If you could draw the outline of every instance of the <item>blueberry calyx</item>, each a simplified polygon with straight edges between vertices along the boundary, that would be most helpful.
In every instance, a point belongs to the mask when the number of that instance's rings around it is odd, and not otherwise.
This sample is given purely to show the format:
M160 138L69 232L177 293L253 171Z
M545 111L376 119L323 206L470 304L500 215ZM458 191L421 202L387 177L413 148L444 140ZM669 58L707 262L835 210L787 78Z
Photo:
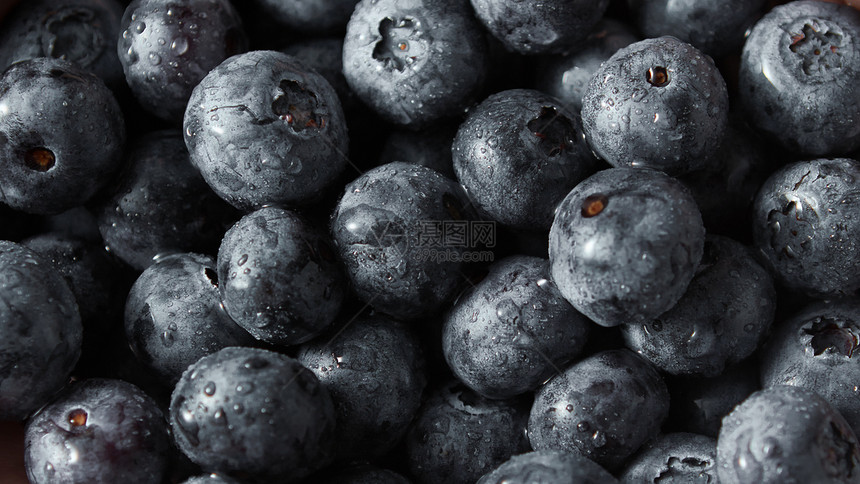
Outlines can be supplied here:
M98 21L94 12L88 8L76 7L59 8L49 13L44 20L44 29L41 38L42 50L54 58L71 61L85 68L95 63L102 54L106 44L105 39L100 29L97 25Z
M79 408L70 411L67 417L68 423L74 428L82 427L86 425L88 417L88 413L84 410Z
M670 83L668 71L665 67L660 66L656 66L651 68L648 70L646 80L647 78L648 83L656 87L664 87Z
M421 44L418 40L420 33L420 22L414 18L406 17L396 21L389 16L380 21L379 32L382 38L376 45L373 52L373 58L381 62L387 67L392 67L398 71L403 72L407 66L414 63L421 52Z
M289 124L294 131L301 132L309 128L321 129L325 127L326 119L316 112L320 106L317 96L310 90L306 89L296 81L290 80L282 80L279 85L280 93L274 100L272 104L272 110L279 118Z
M587 196L583 202L581 212L583 217L590 218L598 215L605 209L608 204L608 196L601 194L595 194Z
M56 157L52 151L44 147L37 147L29 150L24 154L25 165L32 170L42 172L46 172L53 168L56 161Z
M573 124L569 119L558 112L554 107L548 106L542 106L538 116L527 123L527 128L536 136L541 139L539 144L545 154L551 157L559 154L566 149L570 149L575 142L576 138Z
M815 21L811 22L804 24L800 32L790 34L792 42L789 47L792 52L798 54L802 59L802 69L806 75L812 75L818 73L823 73L831 69L838 69L842 67L842 54L838 51L842 44L842 35Z
M829 349L835 350L841 354L850 358L860 345L860 339L856 333L856 329L850 322L840 321L832 318L822 317L817 319L812 323L812 327L808 329L804 329L805 334L813 336L810 342L816 356L820 355Z

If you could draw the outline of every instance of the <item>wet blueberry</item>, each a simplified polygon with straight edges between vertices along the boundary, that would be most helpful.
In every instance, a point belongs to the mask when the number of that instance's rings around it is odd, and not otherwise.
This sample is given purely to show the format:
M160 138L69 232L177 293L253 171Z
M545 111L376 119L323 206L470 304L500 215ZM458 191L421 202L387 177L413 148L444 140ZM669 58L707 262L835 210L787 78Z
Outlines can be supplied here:
M616 168L599 172L576 186L559 206L549 239L549 257L553 279L561 292L574 307L600 325L609 326L646 322L655 318L676 304L692 279L703 252L704 230L698 209L689 191L677 180L657 171L629 168Z
M619 478L620 482L627 484L685 482L692 484L718 482L716 466L716 439L691 433L674 433L662 435L655 439L632 458Z
M482 477L476 484L551 484L565 482L581 484L617 484L618 480L607 471L599 465L577 453L549 450L530 452L514 456L491 472Z
M333 88L323 77L293 57L274 51L254 51L230 58L211 71L195 89L189 102L184 118L185 140L193 162L216 193L236 207L246 211L270 204L300 204L315 199L341 172L347 164L348 139L341 105Z

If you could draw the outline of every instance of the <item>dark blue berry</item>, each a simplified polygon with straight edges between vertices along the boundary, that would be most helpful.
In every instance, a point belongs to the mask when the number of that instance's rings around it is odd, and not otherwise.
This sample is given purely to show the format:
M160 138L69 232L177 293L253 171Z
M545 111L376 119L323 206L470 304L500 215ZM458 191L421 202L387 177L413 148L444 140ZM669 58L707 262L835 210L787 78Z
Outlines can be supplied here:
M514 456L491 472L482 477L476 484L553 484L565 482L580 484L617 484L618 480L598 464L577 453L549 450L530 452Z
M619 477L621 483L630 484L653 483L703 483L718 482L716 466L716 439L706 436L688 433L664 434L650 442L636 455L632 457Z

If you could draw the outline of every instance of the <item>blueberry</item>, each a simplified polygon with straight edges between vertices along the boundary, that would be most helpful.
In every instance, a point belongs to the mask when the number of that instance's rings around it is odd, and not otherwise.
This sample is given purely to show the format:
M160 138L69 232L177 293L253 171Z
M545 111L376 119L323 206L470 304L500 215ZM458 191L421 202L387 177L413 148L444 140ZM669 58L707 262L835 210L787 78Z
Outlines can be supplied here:
M214 253L224 232L237 217L231 207L214 194L189 160L189 156L181 136L174 131L159 131L142 136L130 148L126 156L127 165L108 198L100 204L97 214L99 229L106 245L112 253L139 271L145 270L158 256L189 251Z
M558 53L578 50L585 39L587 34L602 17L610 0L553 0L535 3L500 0L470 0L476 15L487 29L510 50L522 54L531 54Z
M452 148L454 171L481 216L518 229L545 230L550 227L556 206L573 187L594 171L595 161L585 141L578 116L550 96L532 90L514 89L492 95L471 111L457 132Z
M283 31L291 31L315 35L338 32L345 27L358 0L316 0L312 1L296 0L251 0L260 13L269 17L276 22Z
M327 236L323 231L293 212L275 207L266 207L246 215L224 235L218 254L217 274L221 296L228 314L241 326L258 339L280 345L293 345L307 341L328 328L338 313L345 295L345 282Z
M154 400L134 385L120 380L89 379L74 383L55 400L45 407L28 422L26 433L26 465L28 477L33 484L64 482L159 484L166 474L170 444L167 424L161 411Z
M300 347L297 360L315 373L332 397L337 417L336 434L336 457L340 460L379 457L393 449L405 434L409 425L417 413L426 381L422 351L417 337L404 325L380 316L358 319L347 323L332 336L325 335Z
M351 88L362 101L388 121L399 125L418 129L444 117L453 116L468 105L483 82L488 63L486 42L466 0L363 0L358 3L348 24L343 50L343 62L344 74Z
M674 175L690 172L703 167L720 145L728 121L728 94L725 82L711 59L692 46L672 37L661 37L637 42L619 50L594 74L582 100L582 121L589 144L599 156L614 166L643 166L662 170Z
M545 450L525 453L514 456L491 472L485 475L478 480L477 484L552 484L566 482L581 484L617 484L618 480L607 471L597 464L579 454L560 451Z
M249 478L293 482L324 466L331 460L335 418L331 397L313 373L288 356L266 350L243 347L230 347L204 357L187 369L174 390L170 406L170 423L179 448L194 462L209 471L219 470L228 474L239 473Z
M17 61L43 57L67 60L96 75L112 88L120 87L124 81L121 65L115 49L115 42L119 35L123 6L117 0L31 0L26 2L18 2L19 7L7 17L0 28L0 72Z
M582 98L593 75L605 61L609 59L616 51L639 40L625 24L605 17L597 24L582 44L582 48L567 55L547 56L539 65L535 82L537 89L547 93L568 105L571 110L579 112L582 106Z
M688 433L674 433L660 436L649 443L645 448L632 458L619 478L620 482L630 484L680 482L706 484L712 482L718 482L716 464L716 440L706 436Z
M343 37L324 37L322 38L310 38L290 44L281 51L286 54L294 57L323 76L333 87L345 111L355 111L358 107L358 102L348 85L343 73Z
M760 189L753 207L753 233L756 245L774 270L776 279L788 288L817 296L849 294L860 287L860 225L852 213L860 200L854 188L856 180L860 178L860 162L850 159L819 159L788 164L774 172Z
M160 259L141 274L129 292L125 308L125 330L130 346L138 358L171 383L175 383L187 367L202 357L229 346L250 346L256 341L228 316L221 304L215 260L211 257L194 254L177 254Z
M673 306L681 298L693 276L703 253L704 233L700 215L691 194L680 182L658 171L629 168L616 168L598 172L575 187L558 207L549 240L549 258L553 279L561 292L574 307L602 326L641 323L652 320Z
M754 393L724 418L717 445L717 469L720 482L753 482L765 484L773 483L856 482L860 476L860 445L854 433L841 415L822 398L812 391L792 386L776 386Z
M432 392L422 407L407 436L405 444L409 468L418 483L444 482L453 484L473 482L514 455L528 451L528 443L525 437L526 422L528 418L528 400L521 398L510 400L488 400L457 383L450 383Z
M57 213L86 202L106 183L119 165L125 141L125 128L121 111L111 92L99 78L63 60L38 58L16 63L5 71L0 79L0 201L16 209L33 213Z
M628 350L610 350L595 354L571 366L548 382L537 392L528 423L528 434L533 450L558 450L582 454L610 470L617 469L645 442L656 435L669 410L669 395L663 380L652 365Z
M734 240L719 236L708 236L705 241L703 256L686 291L677 304L654 320L646 323L625 325L622 330L626 345L649 360L662 370L673 375L683 374L711 377L719 375L727 365L738 363L751 355L763 340L774 318L776 294L771 276L754 258L751 250Z
M627 0L636 24L646 37L656 37L664 35L671 35L698 48L707 54L714 56L721 56L734 53L742 47L748 31L758 19L767 0L731 0L720 2L715 2L708 0L687 0L683 2L674 2L670 0Z
M853 121L860 116L860 27L860 12L848 6L815 1L795 1L774 8L754 26L744 46L739 73L739 97L751 124L777 141L789 150L813 156L820 156L847 153L860 147L860 134Z
M357 295L378 310L399 319L415 319L440 310L445 302L452 298L461 282L464 265L461 258L466 249L462 244L445 244L442 234L444 223L465 225L471 216L468 203L458 185L432 169L414 164L395 162L378 167L363 174L348 185L333 214L331 228L337 252L344 263L350 280Z
M490 273L471 290L461 295L446 316L442 335L445 358L456 377L471 389L488 398L508 398L534 390L550 377L558 368L579 355L585 346L586 338L591 323L568 303L550 280L548 262L544 259L522 256L513 256L490 265Z
M14 242L0 241L0 314L0 420L21 420L37 410L62 388L80 355L82 339L82 327L75 297L65 280L50 263L42 259L36 252Z
M245 51L248 44L239 15L228 0L134 0L126 9L122 18L121 33L118 37L118 51L127 82L140 105L160 118L175 122L181 121L193 89L209 72L227 58Z
M296 204L311 201L339 175L347 163L348 141L342 109L334 89L324 78L293 57L274 51L254 51L230 58L211 71L194 90L186 111L184 121L185 139L192 161L215 192L237 208L248 211L269 204Z
M780 324L773 335L761 357L761 380L764 387L779 385L794 385L812 390L824 398L842 415L855 431L860 430L860 406L857 402L858 387L860 383L860 368L855 353L860 345L860 302L851 299L824 303L813 303Z

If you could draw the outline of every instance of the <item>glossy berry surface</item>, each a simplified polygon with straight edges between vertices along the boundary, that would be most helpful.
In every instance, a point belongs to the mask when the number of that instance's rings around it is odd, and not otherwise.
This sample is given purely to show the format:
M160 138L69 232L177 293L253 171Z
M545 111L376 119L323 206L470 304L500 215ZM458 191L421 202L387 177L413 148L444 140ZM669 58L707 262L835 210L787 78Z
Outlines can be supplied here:
M574 482L580 484L615 484L619 481L603 468L591 460L576 453L548 450L524 453L514 456L480 479L476 484L552 484L562 482Z
M578 116L554 99L538 91L518 89L493 94L472 110L457 132L452 149L454 172L482 217L519 229L546 230L551 226L555 208L573 187L594 171L596 163L586 143Z
M333 88L323 77L293 57L274 51L255 51L232 57L215 68L195 87L185 113L184 124L185 141L193 163L216 193L241 210L248 211L269 204L298 204L312 200L338 176L346 165L345 155L348 151L348 139L341 105Z
M186 370L173 392L170 407L170 423L179 448L194 462L205 470L235 473L261 480L277 478L290 483L326 465L331 460L335 415L330 396L312 372L288 356L261 349L232 347L224 349L201 359Z
M211 70L229 57L246 51L248 43L238 14L229 0L134 0L124 11L117 48L127 83L140 105L160 118L176 123L181 121L193 89Z
M716 466L716 440L706 436L688 433L674 433L662 435L651 441L646 447L630 460L629 464L619 478L620 482L629 484L642 483L685 482L698 483L718 482Z
M550 279L548 263L544 258L513 256L493 264L488 275L472 289L460 295L456 303L446 315L442 335L443 350L449 366L457 378L476 392L488 398L508 398L535 390L560 367L579 355L585 346L587 334L592 323L578 312L566 301Z
M217 269L218 286L226 312L243 328L260 340L279 345L293 345L307 341L329 327L337 315L345 295L346 282L338 265L328 237L323 231L292 211L268 206L245 216L225 234L218 252Z
M549 238L549 255L552 278L565 298L578 310L600 325L611 326L644 322L655 318L673 306L680 299L692 279L703 252L704 230L699 212L689 191L676 180L660 172L635 168L617 168L598 172L575 187L558 207Z
M593 76L582 100L582 121L589 144L598 155L613 166L649 167L675 175L690 172L703 167L720 145L728 121L728 92L721 74L710 58L692 46L672 37L661 37L637 42L617 51Z
M66 384L69 375L80 356L82 340L82 326L75 298L67 283L51 264L43 259L35 252L21 245L7 241L0 241L0 299L3 303L0 307L0 420L22 420L41 407Z
M64 60L38 58L20 62L6 70L0 78L0 192L0 201L13 208L32 213L57 213L86 202L109 181L111 175L119 168L126 137L124 120L117 101L101 79Z
M170 442L167 423L156 402L139 388L125 381L105 379L89 379L75 383L28 422L26 433L26 462L28 477L32 483L83 482L103 484L123 482L131 484L160 484L167 471Z

